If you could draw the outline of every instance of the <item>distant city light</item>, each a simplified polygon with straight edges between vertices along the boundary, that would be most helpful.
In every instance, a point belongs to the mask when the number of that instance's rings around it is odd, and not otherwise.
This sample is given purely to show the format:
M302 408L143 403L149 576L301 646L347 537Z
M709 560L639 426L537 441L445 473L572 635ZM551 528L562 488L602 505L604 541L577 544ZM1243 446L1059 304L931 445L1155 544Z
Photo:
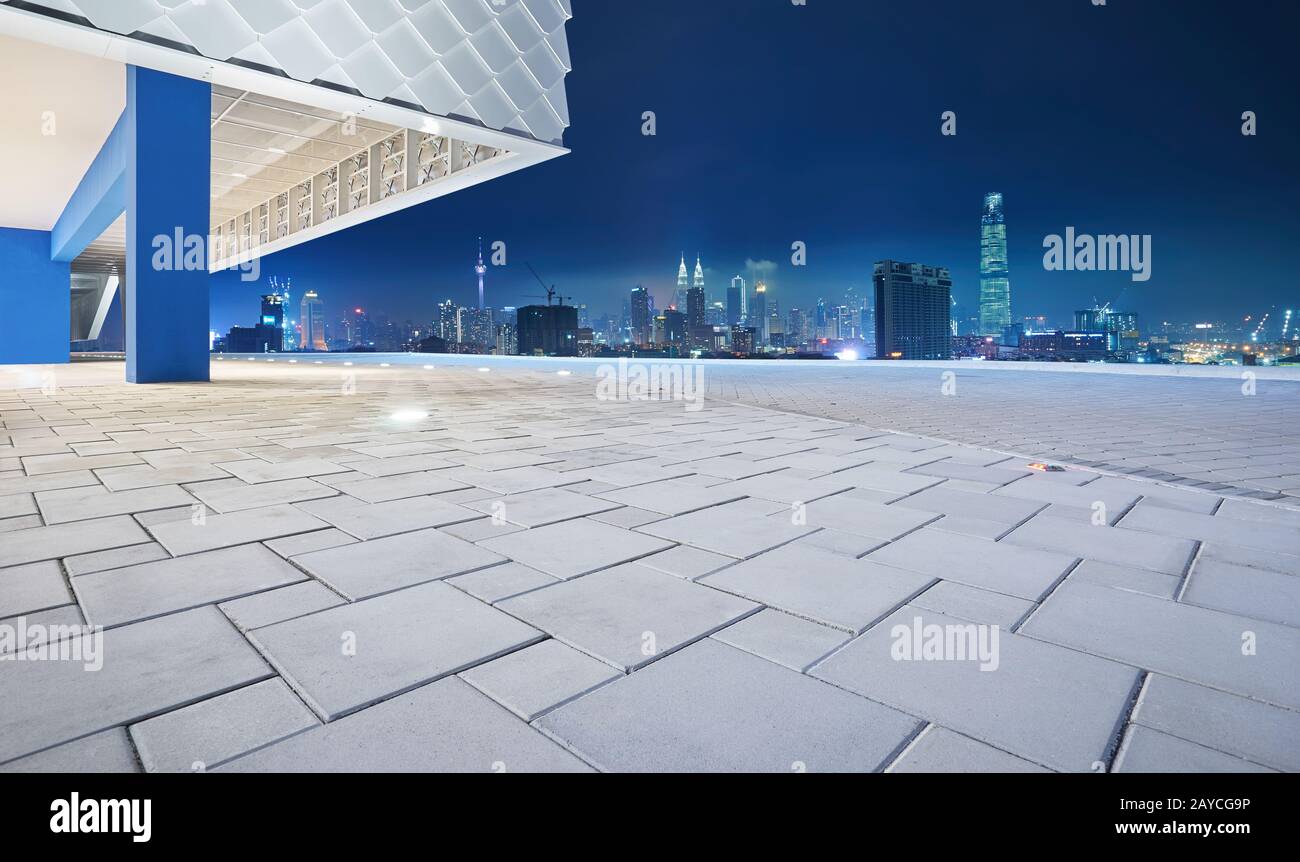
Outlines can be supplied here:
M846 361L852 361L860 359L857 351L850 349L846 349L835 354L838 359Z

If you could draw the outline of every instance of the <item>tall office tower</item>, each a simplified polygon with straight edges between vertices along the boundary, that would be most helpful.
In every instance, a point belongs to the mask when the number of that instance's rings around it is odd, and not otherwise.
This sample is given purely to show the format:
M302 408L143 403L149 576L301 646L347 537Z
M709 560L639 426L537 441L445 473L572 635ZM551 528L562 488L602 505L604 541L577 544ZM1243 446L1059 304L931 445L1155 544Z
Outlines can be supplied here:
M450 343L456 341L457 313L457 307L451 299L446 299L437 305L434 334Z
M1003 198L1001 193L988 193L984 199L984 209L981 221L980 298L980 335L1000 335L1005 327L1011 323L1011 304L1005 218L1003 210Z
M482 239L480 236L479 243L478 261L474 269L477 275L478 287L478 309L482 311L485 307L484 294L484 278L486 271L486 267L483 260L482 251Z
M952 342L950 332L951 280L948 268L885 260L876 263L874 268L876 356L883 359L950 359Z
M679 310L685 310L687 305L687 301L690 284L688 272L683 254L680 261L676 288L673 295L673 299L671 304Z
M805 339L806 322L805 315L799 308L792 308L788 313L786 329L786 343L788 347L799 346Z
M764 282L758 281L755 286L754 295L751 300L747 321L752 322L756 335L756 350L767 343L768 333L768 319L766 295L767 288Z
M738 322L744 322L748 313L748 301L747 286L744 278L738 274L731 280L731 289L738 291L739 303ZM730 313L730 302L729 304L729 315Z
M814 321L814 338L820 339L829 337L828 332L829 326L827 306L824 299L819 298L815 306Z
M262 350L254 351L244 350L231 352L281 352L284 348L284 324L285 318L283 300L281 295L272 293L261 298L261 315L258 325L252 328L260 333L258 337L264 344Z
M327 350L324 328L324 315L323 304L316 292L309 289L303 296L301 303L300 317L302 332L301 346L304 351L323 351Z
M689 288L687 295L687 303L685 309L687 320L687 325L692 333L697 329L706 326L705 311L705 297L704 276L702 266L697 256L693 286Z
M726 293L726 324L733 326L739 324L743 318L742 299L745 287L743 278L737 276L732 279Z
M1107 331L1106 317L1110 314L1109 306L1074 311L1074 330L1082 332L1103 332Z
M638 346L645 346L651 342L651 330L652 320L650 311L648 290L639 285L631 291L630 310L630 326L632 343Z

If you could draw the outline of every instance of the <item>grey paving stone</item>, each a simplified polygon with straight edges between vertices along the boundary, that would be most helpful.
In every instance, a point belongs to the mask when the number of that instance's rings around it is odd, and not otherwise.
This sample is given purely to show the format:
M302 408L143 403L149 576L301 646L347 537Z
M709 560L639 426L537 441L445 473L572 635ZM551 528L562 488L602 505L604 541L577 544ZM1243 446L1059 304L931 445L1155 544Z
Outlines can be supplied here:
M519 532L525 528L502 521L495 521L491 518L482 517L475 520L441 527L441 531L470 542L478 542L487 539Z
M769 608L741 620L715 633L713 638L799 672L803 672L850 638L847 633Z
M435 529L428 529L295 556L294 563L353 601L424 583L474 571L505 562L506 558L490 550L456 538Z
M1162 599L1174 599L1182 585L1182 579L1177 576L1090 560L1085 560L1071 572L1069 579L1114 587L1126 590L1145 593Z
M46 524L55 524L123 514L137 513L194 504L195 500L189 493L174 484L126 491L110 491L104 488L88 487L38 492L36 498Z
M1300 578L1293 576L1203 559L1195 563L1181 598L1184 602L1293 626L1300 626Z
M112 627L255 593L304 580L302 573L260 545L252 544L237 547L82 575L75 580L73 587L89 622L94 625Z
M678 466L703 474L731 480L738 480L775 471L777 467L767 462L757 461L751 457L738 455L725 455L688 461Z
M5 669L6 708L0 712L0 763L118 725L137 721L271 676L271 670L220 612L210 606L104 632L100 652L101 670L88 672L82 661L20 661ZM93 658L89 643L68 643L69 654Z
M742 499L746 494L736 488L737 482L728 482L710 487L703 487L678 480L671 480L644 484L600 494L600 498L624 505L634 506L664 515L679 515Z
M43 523L39 515L27 515L0 519L0 534L42 526Z
M227 479L196 484L188 489L192 494L216 512L225 513L336 496L337 491L310 479L303 478L249 485L238 479Z
M560 488L547 488L493 499L467 503L466 507L526 528L538 527L619 508L621 504L600 499Z
M457 467L446 471L448 476L499 495L522 493L529 491L574 484L583 480L583 478L537 466L527 466L507 470L487 471L471 467Z
M1232 519L1156 507L1145 507L1140 504L1120 521L1120 528L1247 547L1280 554L1300 555L1300 531L1293 527L1256 522L1243 522Z
M883 540L893 540L937 519L937 514L922 512L853 499L843 495L839 495L807 504L805 515L808 526L835 530ZM772 518L784 517L786 513L775 513Z
M162 546L154 542L69 557L63 560L64 567L68 574L73 577L93 572L139 564L168 558L170 556Z
M299 504L298 508L327 521L341 530L364 540L379 538L419 530L470 521L481 517L481 513L434 497L417 497L375 504L367 504L348 498L334 498Z
M645 524L664 519L665 515L655 512L630 506L621 506L623 507L600 513L596 513L588 517L596 521L627 529L632 529Z
M701 579L702 584L737 594L772 607L857 634L934 582L931 576L852 559L817 549L788 545L750 559Z
M588 772L590 767L456 677L449 677L291 738L227 764L220 771L265 772Z
M574 647L625 671L646 665L755 611L758 605L633 563L500 601L498 607Z
M141 770L124 728L113 728L12 761L0 767L0 773L63 773L67 774L110 773L135 773Z
M37 514L38 510L32 494L13 494L0 497L0 518L7 518Z
M466 489L472 486L434 472L403 473L388 477L369 478L337 485L338 490L369 503L379 503Z
M562 704L567 703L622 675L615 669L553 639L550 639L462 672L459 676L474 687L526 721L532 721Z
M62 571L57 561L44 561L25 565L0 569L0 618L27 614L69 604L74 601L66 582Z
M880 770L920 725L915 718L833 687L717 641L709 638L538 719L537 726L603 770L626 772L849 772Z
M5 534L4 541L0 543L0 568L138 544L149 541L149 535L129 516L115 516L90 521L31 528Z
M1118 753L1112 771L1130 773L1244 773L1273 771L1243 759L1167 734L1139 725L1133 725L1129 729Z
M22 458L24 468L29 476L36 476L54 473L96 469L141 463L141 459L132 453L123 453L88 456L80 456L74 453L29 456Z
M738 491L748 496L791 505L797 502L808 504L839 494L852 488L853 484L834 475L821 478L808 478L797 474L790 467L776 472L740 480L727 486L731 491Z
M1216 517L1258 522L1300 529L1300 509L1256 503L1244 500L1226 499L1215 513Z
M1031 549L940 531L926 527L871 553L863 559L1033 601L1046 594L1074 562L1074 558L1063 554Z
M917 739L889 768L890 773L1043 773L1052 771L1039 765L937 725L930 725Z
M429 583L261 628L249 634L250 638L319 716L329 721L542 639L542 633L443 583Z
M318 720L280 679L269 679L133 725L130 732L145 770L149 772L204 772L239 756L272 744L318 725Z
M417 454L403 456L355 461L348 461L346 466L373 477L379 477L444 469L456 465L452 462L433 454Z
M1136 669L999 629L996 670L983 671L978 660L896 660L893 656L896 625L911 631L918 616L924 626L970 625L955 618L909 606L901 609L810 671L812 675L1053 769L1086 772L1104 758L1139 679ZM899 638L911 638L905 630L898 631Z
M1000 544L1049 550L1118 565L1143 568L1167 574L1182 575L1186 570L1197 547L1193 541L1114 527L1093 525L1040 514L1001 539Z
M345 603L344 599L318 582L310 579L301 582L220 603L219 607L242 632L316 612Z
M1276 769L1292 772L1300 771L1300 748L1295 744L1300 737L1300 713L1153 673L1149 678L1132 716L1133 722Z
M218 463L221 469L249 484L254 484L348 472L348 467L318 458L302 458L278 463L270 463L258 460L241 460Z
M1300 708L1300 691L1294 657L1300 653L1300 632L1293 628L1126 591L1067 579L1021 629L1024 634L1176 677L1291 708ZM1256 655L1243 655L1243 635L1253 631L1256 641Z
M670 547L669 542L586 519L577 519L515 533L481 542L480 546L558 578L571 579L645 556Z
M206 515L199 524L192 520L173 521L150 526L153 537L173 555L177 556L262 541L322 529L329 526L319 519L291 505L281 505L226 514Z
M949 581L940 581L910 601L910 605L981 624L998 625L1008 630L1029 613L1034 607L1034 602Z
M1029 475L1031 471L1022 467L998 466L981 466L947 460L912 467L909 472L920 475L941 477L953 479L982 482L994 485L1004 485Z
M817 527L782 522L780 518L769 518L770 508L750 505L751 501L739 501L667 519L637 528L639 532L739 559L746 559L787 543L814 531Z
M1036 481L1032 478L1017 481L993 491L996 495L1056 504L1092 511L1094 503L1101 502L1109 512L1122 512L1138 501L1141 490L1135 486L1132 492L1105 487L1094 487L1095 483L1081 486L1074 486L1058 482Z
M449 578L446 582L489 604L536 589L558 583L558 579L518 563L510 562L467 574Z
M99 481L94 473L87 469L73 471L33 476L18 474L11 474L0 477L0 495L8 495L54 489L98 485Z
M517 450L506 450L476 454L451 453L446 456L448 460L482 470L493 471L554 463L560 459L540 455L534 452Z
M814 548L851 559L857 559L886 544L885 540L829 529L820 529L796 540L786 547Z
M265 541L263 544L274 552L286 559L315 551L328 549L356 543L357 539L335 528L328 528L311 532L303 533Z
M903 465L884 463L874 461L872 463L833 474L835 479L849 482L857 487L881 491L909 494L940 484L944 479L902 472Z
M67 604L46 610L23 614L18 616L0 619L0 624L9 627L14 633L14 639L7 638L0 639L0 654L12 653L20 649L28 648L38 639L44 643L60 642L79 633L85 620L76 604ZM28 638L24 642L19 640L16 633L21 629L26 629L29 633ZM45 633L40 637L30 634L31 630L39 625Z
M1044 503L1038 501L959 491L945 485L940 485L903 498L892 506L943 514L948 516L983 520L1005 525L1019 524L1032 516L1044 507Z
M1199 556L1199 560L1215 560L1230 564L1293 575L1300 575L1300 556L1295 556L1264 551L1232 545L1223 545L1210 542L1202 544Z
M735 559L684 545L680 545L639 559L638 563L650 568L690 580L694 580L735 563Z

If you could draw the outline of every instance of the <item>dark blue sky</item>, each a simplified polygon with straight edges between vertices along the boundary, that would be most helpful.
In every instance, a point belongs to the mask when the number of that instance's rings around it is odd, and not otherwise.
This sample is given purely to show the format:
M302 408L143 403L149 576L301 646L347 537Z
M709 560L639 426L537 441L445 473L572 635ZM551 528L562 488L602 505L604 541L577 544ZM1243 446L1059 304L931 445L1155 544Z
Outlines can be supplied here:
M776 262L767 279L782 309L869 288L872 261L887 257L950 266L959 303L977 305L980 201L987 190L1005 193L1014 316L1046 313L1061 320L1096 297L1142 313L1144 326L1160 319L1227 318L1300 303L1294 255L1300 244L1300 68L1295 41L1300 12L1298 0L1110 0L1103 8L1082 0L814 0L801 7L778 0L576 0L568 35L575 70L566 78L571 115L566 157L263 259L262 276L292 277L296 294L317 289L332 320L350 306L424 323L438 300L473 301L475 237L507 242L510 266L489 269L487 299L494 306L528 304L540 290L524 262L595 312L616 312L630 287L643 282L665 304L674 285L679 253L703 254L711 300L749 260ZM1071 224L1082 233L1152 234L1151 281L1132 284L1127 273L1057 273L1042 269L1042 238ZM213 280L213 328L253 322L262 285L242 284L229 272ZM1246 109L1258 113L1259 135L1244 138L1239 117ZM957 112L958 135L940 136L940 114ZM790 245L807 243L808 266L790 266ZM656 111L658 135L641 136L641 114Z

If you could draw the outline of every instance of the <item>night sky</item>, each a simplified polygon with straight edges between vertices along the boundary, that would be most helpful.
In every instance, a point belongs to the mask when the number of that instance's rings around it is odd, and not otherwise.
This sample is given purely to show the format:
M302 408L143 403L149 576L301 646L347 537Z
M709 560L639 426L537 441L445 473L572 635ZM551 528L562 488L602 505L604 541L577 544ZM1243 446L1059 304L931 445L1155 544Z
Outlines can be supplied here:
M509 267L488 269L487 298L492 306L530 304L541 292L524 261L593 313L617 313L629 289L641 282L666 306L681 253L703 255L709 299L720 299L732 275L762 272L783 311L870 287L871 263L886 257L951 267L957 302L977 308L980 210L985 191L1005 194L1014 318L1044 313L1061 322L1096 298L1143 315L1143 328L1164 319L1234 318L1300 302L1295 256L1300 243L1300 115L1297 0L1110 0L1101 8L1080 0L806 0L575 0L568 35L575 70L566 78L572 121L562 158L265 258L261 275L293 278L295 302L308 287L322 295L330 321L354 305L395 319L428 322L439 299L474 302L476 237L507 242ZM1069 225L1086 234L1152 234L1152 278L1135 284L1126 273L1045 272L1042 238ZM226 272L213 279L213 329L254 322L262 284L246 284ZM1240 116L1249 109L1258 115L1258 136L1242 136ZM807 243L808 266L791 267L791 243ZM940 135L940 114L957 112L957 136ZM657 113L657 136L641 135L642 112Z

